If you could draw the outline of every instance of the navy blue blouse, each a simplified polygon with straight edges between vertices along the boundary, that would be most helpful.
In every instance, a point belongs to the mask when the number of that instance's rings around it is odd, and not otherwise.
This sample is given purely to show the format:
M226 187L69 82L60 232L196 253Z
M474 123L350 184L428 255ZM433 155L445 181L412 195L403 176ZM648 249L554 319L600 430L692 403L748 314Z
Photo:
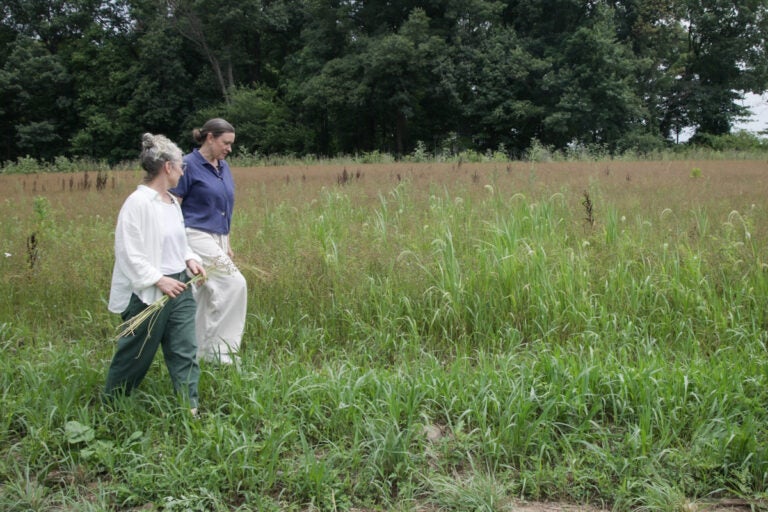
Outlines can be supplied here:
M175 188L170 189L171 193L182 199L181 208L184 216L185 226L216 234L229 234L234 204L234 183L230 169L225 160L218 160L218 166L214 167L200 154L199 149L194 149L192 153L185 155L183 159L187 166L186 171Z

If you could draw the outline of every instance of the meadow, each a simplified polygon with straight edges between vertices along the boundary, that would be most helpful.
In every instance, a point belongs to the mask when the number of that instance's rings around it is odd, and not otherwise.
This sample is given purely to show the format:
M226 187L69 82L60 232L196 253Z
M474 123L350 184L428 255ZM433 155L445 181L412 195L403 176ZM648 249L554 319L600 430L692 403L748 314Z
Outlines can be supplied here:
M721 506L768 509L768 334L768 185L766 160L676 160L662 161L468 162L293 165L233 168L238 192L232 239L237 260L249 282L249 311L241 369L203 366L200 419L193 419L174 397L160 355L138 393L109 407L99 401L119 319L105 309L113 262L113 230L119 206L143 177L138 170L0 175L0 509L7 511L231 511L235 510L474 511L547 510L712 510Z

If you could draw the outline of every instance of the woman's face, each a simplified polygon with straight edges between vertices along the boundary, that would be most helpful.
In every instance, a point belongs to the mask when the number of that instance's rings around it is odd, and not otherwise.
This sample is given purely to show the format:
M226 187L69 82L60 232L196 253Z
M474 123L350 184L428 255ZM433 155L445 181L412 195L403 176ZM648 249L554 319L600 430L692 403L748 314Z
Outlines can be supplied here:
M182 162L182 159L177 160L169 161L169 184L170 184L169 188L173 188L177 186L181 177L182 177L186 168L186 163Z
M213 134L209 134L207 143L210 149L210 153L213 158L218 160L225 159L232 150L232 145L235 140L235 133L223 133L218 137L214 137Z

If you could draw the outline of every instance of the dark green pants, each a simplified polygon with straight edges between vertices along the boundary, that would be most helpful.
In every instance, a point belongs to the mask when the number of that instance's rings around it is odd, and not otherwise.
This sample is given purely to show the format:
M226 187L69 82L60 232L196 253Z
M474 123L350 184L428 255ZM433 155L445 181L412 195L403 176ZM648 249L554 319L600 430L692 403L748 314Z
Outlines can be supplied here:
M196 356L197 350L195 334L195 316L196 304L190 287L180 295L169 300L161 310L135 330L133 334L120 338L107 375L105 392L107 396L128 395L140 384L150 367L158 348L162 347L164 359L175 391L187 399L191 407L198 407L198 385L200 370ZM125 322L142 311L147 307L134 293L127 308L121 315ZM188 281L185 273L168 276L183 281Z

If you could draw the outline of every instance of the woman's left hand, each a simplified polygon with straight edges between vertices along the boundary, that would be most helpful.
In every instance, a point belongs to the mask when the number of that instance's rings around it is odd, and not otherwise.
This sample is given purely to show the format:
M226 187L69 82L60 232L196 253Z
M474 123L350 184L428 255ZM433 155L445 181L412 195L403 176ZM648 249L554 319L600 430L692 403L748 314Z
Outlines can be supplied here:
M192 274L196 276L199 275L203 275L202 279L200 282L201 285L207 278L207 274L203 266L195 260L191 259L187 261L187 267Z

